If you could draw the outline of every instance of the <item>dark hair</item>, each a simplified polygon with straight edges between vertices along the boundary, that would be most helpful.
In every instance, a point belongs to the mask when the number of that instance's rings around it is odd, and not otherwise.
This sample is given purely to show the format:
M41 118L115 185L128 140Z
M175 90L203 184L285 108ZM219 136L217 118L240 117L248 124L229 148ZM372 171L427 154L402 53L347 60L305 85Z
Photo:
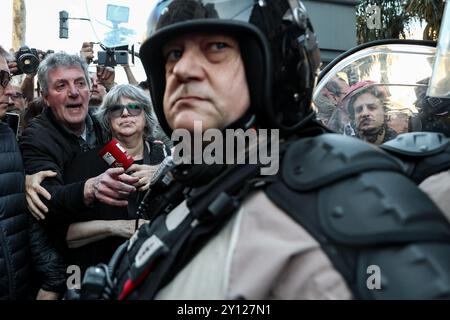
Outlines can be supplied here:
M44 94L48 94L48 78L50 71L57 68L61 66L69 68L74 67L80 68L84 73L86 81L90 90L91 84L90 76L88 71L88 67L84 59L79 56L70 54L63 52L59 52L48 55L40 64L37 72L38 74L38 80L41 90Z
M373 95L374 96L378 99L379 99L382 104L384 111L386 111L386 108L385 101L387 97L385 92L384 92L374 85L371 85L353 94L348 103L348 112L351 119L352 120L354 120L354 116L355 111L353 106L357 98L364 94L368 93Z
M138 87L144 90L149 90L150 88L148 83L146 79L145 81L143 81L139 82Z

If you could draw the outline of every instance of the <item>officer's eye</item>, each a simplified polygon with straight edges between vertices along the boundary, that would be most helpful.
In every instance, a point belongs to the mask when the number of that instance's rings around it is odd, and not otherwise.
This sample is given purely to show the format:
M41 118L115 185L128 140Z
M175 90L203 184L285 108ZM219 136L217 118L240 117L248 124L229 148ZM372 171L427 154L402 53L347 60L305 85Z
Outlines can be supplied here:
M212 44L212 49L217 50L221 50L226 48L229 47L226 43L222 42L217 42Z
M165 61L168 62L173 61L177 61L181 58L182 54L182 50L177 49L173 49L168 51L165 53Z

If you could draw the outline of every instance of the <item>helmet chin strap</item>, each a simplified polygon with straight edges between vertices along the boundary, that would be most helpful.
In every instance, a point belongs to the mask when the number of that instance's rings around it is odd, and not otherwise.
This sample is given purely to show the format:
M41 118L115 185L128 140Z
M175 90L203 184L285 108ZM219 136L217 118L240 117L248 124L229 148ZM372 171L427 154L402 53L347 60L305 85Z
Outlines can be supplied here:
M251 110L251 108L249 108L244 114L244 115L224 128L223 130L228 129L241 129L246 130L250 128L255 126L256 121L256 117L255 116Z
M177 181L188 187L197 188L209 183L212 179L216 177L224 170L230 166L226 164L218 164L192 163L190 164L183 164L176 166L172 173L176 181ZM255 126L256 118L249 108L245 114L235 121L224 128L223 130L230 129L239 129L246 130ZM194 157L200 155L193 155Z

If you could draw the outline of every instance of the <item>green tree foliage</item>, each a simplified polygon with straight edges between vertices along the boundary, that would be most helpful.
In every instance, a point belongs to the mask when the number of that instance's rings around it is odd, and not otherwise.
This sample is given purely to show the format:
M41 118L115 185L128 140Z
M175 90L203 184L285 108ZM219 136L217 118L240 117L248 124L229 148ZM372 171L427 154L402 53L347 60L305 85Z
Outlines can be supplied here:
M445 4L444 0L407 0L406 2L405 9L409 14L418 17L421 21L425 21L426 25L424 30L423 37L424 40L437 40L442 19Z
M409 32L412 21L418 20L426 24L423 36L424 40L437 40L443 13L445 1L443 0L362 0L356 8L357 20L357 39L359 43L382 39L394 39L405 38L407 32ZM367 22L373 13L365 11L372 5L376 5L380 10L380 16L381 28L369 29Z

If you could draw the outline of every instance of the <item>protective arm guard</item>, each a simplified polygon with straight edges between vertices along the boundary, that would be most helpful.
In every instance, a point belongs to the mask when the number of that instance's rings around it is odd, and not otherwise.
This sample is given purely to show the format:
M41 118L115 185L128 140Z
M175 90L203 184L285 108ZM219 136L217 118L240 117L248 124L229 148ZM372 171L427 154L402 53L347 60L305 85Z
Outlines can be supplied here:
M399 135L394 139L382 144L380 147L404 162L409 177L418 184L430 176L450 168L450 140L441 133L429 132L412 132Z
M320 244L336 268L343 275L356 298L371 299L435 299L450 298L450 226L437 208L426 195L421 192L412 181L404 175L404 166L395 158L390 156L378 148L354 138L332 134L326 134L313 138L303 139L290 145L283 160L280 181L267 188L266 193L274 202L311 233ZM379 274L371 274L374 266Z

